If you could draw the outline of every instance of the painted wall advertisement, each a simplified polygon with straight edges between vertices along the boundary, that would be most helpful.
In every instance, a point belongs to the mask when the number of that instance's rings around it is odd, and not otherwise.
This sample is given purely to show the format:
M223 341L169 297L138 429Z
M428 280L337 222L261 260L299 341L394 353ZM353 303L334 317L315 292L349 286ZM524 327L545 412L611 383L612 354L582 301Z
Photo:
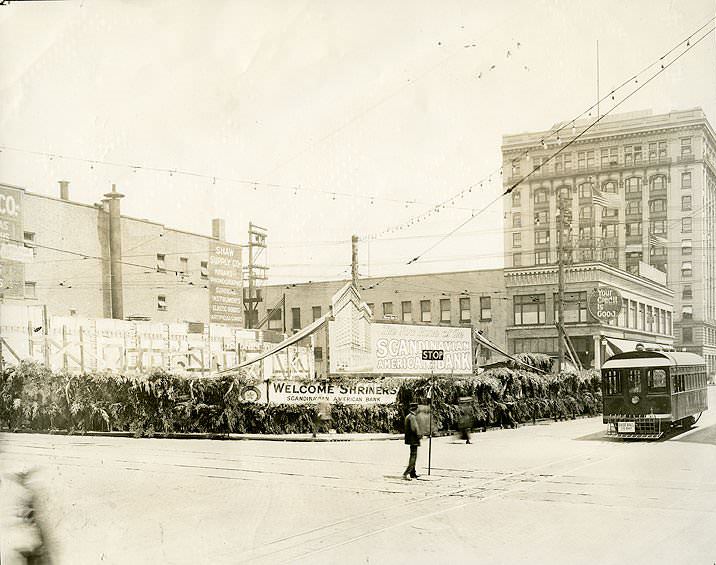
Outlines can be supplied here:
M210 322L232 326L243 327L243 286L241 252L240 246L223 243L213 243L211 247L208 267Z
M23 191L5 186L0 186L0 296L19 298L24 298L24 280L25 274L23 262L27 260L23 242L24 238L22 215L22 199Z
M344 363L339 366L333 360L340 357L335 354L334 331L329 326L329 337L331 368L331 373L359 373L366 372L384 374L409 375L426 375L432 372L446 374L463 375L472 373L472 362L473 358L471 328L455 327L425 326L398 324L371 323L368 328L368 340L369 365L351 366ZM444 350L443 360L422 360L422 350Z
M283 404L293 404L323 402L349 404L391 404L396 402L398 387L374 382L337 383L319 382L279 381L270 381L268 385L268 399L270 403Z

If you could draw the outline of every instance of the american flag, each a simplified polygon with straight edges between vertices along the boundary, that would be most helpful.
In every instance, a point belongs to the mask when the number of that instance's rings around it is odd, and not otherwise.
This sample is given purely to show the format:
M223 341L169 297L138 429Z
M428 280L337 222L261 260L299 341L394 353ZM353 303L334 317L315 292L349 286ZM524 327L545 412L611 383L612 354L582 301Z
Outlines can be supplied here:
M649 244L652 246L665 246L667 243L667 239L664 237L659 235L653 234L649 234Z
M618 208L622 205L618 195L611 193L606 193L602 192L595 188L593 188L592 193L592 198L593 204L609 208Z

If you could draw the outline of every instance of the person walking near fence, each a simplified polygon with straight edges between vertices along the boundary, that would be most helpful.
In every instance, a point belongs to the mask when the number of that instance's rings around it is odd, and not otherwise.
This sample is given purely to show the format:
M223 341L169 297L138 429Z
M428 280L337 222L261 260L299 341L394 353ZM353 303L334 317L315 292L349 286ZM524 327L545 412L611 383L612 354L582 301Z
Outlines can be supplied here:
M415 467L417 456L418 447L420 444L420 435L419 428L416 416L416 412L418 407L418 403L411 403L409 406L409 412L405 419L405 444L410 445L410 453L408 465L403 474L403 480L410 480L413 478L418 478Z

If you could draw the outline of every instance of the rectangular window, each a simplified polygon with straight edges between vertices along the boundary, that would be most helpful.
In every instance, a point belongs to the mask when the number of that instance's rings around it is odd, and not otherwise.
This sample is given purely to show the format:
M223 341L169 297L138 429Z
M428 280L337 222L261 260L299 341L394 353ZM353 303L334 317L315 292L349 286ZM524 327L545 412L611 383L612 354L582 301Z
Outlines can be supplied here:
M519 190L515 189L512 193L512 206L515 207L520 207L521 201L521 194Z
M684 217L686 218L682 218L682 233L691 233L692 231L692 218L690 217Z
M521 247L521 233L513 233L512 236L512 246L515 247Z
M271 330L282 331L283 329L283 319L282 308L277 308L269 312L268 328Z
M32 299L37 298L36 292L36 288L37 282L26 281L24 284L24 297L27 299Z
M491 297L480 297L480 319L484 321L492 319L491 304Z
M514 321L515 325L524 325L545 324L546 316L546 303L544 294L536 295L519 295L514 297Z
M642 146L640 145L635 145L633 146L634 156L634 163L640 163L642 160Z
M208 261L201 261L200 266L201 279L205 279L204 280L208 279Z
M622 394L622 389L621 376L619 370L615 369L609 369L604 371L604 393L608 396L617 396Z
M519 158L515 158L511 161L512 171L512 175L513 177L521 175L520 174L520 167L521 161Z
M156 254L156 266L157 272L166 272L166 256L163 254Z
M448 299L440 299L440 322L447 323L451 322L451 301L448 297Z
M666 393L666 371L663 369L647 369L647 384L649 393Z
M634 157L633 146L629 145L628 145L624 147L624 161L626 166L632 165L634 161Z
M682 300L689 300L693 299L693 290L691 285L684 285L682 289Z
M157 298L157 310L160 311L167 311L167 300L165 295L158 295Z
M611 166L614 166L618 164L618 147L613 147L609 148L601 148L601 166L604 168Z
M616 208L602 208L602 218L617 218L618 216L618 209Z
M628 375L628 392L631 394L641 394L641 369L627 369L626 371Z
M313 320L314 322L322 317L322 307L320 306L313 306L312 309L312 314ZM372 313L372 309L371 305L368 305Z
M632 222L626 224L626 237L635 236L642 236L642 222Z
M549 212L547 210L535 212L534 217L534 222L535 226L545 227L549 225Z
M513 265L514 267L518 267L522 266L522 254L520 253L514 253L513 256Z
M539 245L545 244L549 244L550 235L549 230L536 230L535 233L535 243Z
M672 321L672 312L668 311L666 313L666 332L668 335L672 335L673 330Z
M587 321L587 292L565 292L563 295L563 319L564 323L578 323ZM554 320L558 321L558 294L554 293L553 299L554 309Z
M314 361L319 362L323 361L323 354L322 347L314 347Z
M33 256L37 256L37 249L35 245L35 233L33 232L24 231L23 233L24 247L33 249Z
M460 323L471 322L470 298L462 297L459 299L460 315Z
M691 305L683 305L682 308L682 320L692 320L693 318L693 306Z
M589 240L594 238L594 226L585 226L579 228L579 234L580 240Z
M618 233L617 228L618 230L618 224L604 224L601 226L602 232L602 237L606 239L612 238L616 238Z
M692 343L693 341L693 329L689 327L683 327L682 330L682 342L685 343Z
M180 274L188 274L189 269L188 268L188 258L186 257L180 257L180 265L179 270Z
M654 220L650 222L650 228L649 233L657 235L666 235L666 220Z
M642 330L646 329L645 328L645 306L642 302L638 304L639 316L637 329Z
M515 228L520 228L521 226L521 214L518 212L512 214L512 227Z
M691 172L682 172L681 177L681 188L684 189L688 189L692 188L691 177Z
M421 318L421 322L429 323L432 321L431 316L431 300L421 300L420 303Z
M579 151L577 163L578 169L593 168L594 166L595 152L592 150L585 151Z
M692 210L692 197L689 195L685 195L687 196L682 196L681 203L681 210L684 211L688 211Z
M648 305L646 311L646 330L649 332L653 332L654 328L654 321L653 310L652 306Z
M401 309L402 321L407 322L412 322L412 303L409 301L401 301Z
M692 253L692 240L690 239L682 239L682 255L691 255Z
M686 157L690 157L692 154L691 138L681 138L681 156L682 158Z
M541 251L537 251L535 254L535 264L540 265L545 265L549 263L549 254L548 250L543 250Z
M292 330L296 331L301 329L301 323L300 308L291 308L292 320Z
M391 302L383 302L382 305L383 316L386 317L392 317L393 315L393 303Z
M630 309L629 313L630 321L630 329L637 329L637 303L633 299L630 303Z

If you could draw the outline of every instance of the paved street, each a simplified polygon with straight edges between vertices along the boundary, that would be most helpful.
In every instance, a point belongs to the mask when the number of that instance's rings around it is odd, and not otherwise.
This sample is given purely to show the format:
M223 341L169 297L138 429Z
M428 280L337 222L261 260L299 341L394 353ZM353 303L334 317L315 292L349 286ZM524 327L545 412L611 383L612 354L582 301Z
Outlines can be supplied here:
M5 434L2 438L2 467L38 466L37 485L45 500L42 510L59 563L327 563L443 563L447 562L516 563L713 563L716 559L716 410L705 414L694 429L658 442L628 442L606 439L599 417L476 434L472 446L448 437L433 440L433 474L427 478L427 440L422 445L418 459L426 480L400 481L408 450L399 440L320 443L143 439ZM710 388L710 405L716 406L716 389Z

